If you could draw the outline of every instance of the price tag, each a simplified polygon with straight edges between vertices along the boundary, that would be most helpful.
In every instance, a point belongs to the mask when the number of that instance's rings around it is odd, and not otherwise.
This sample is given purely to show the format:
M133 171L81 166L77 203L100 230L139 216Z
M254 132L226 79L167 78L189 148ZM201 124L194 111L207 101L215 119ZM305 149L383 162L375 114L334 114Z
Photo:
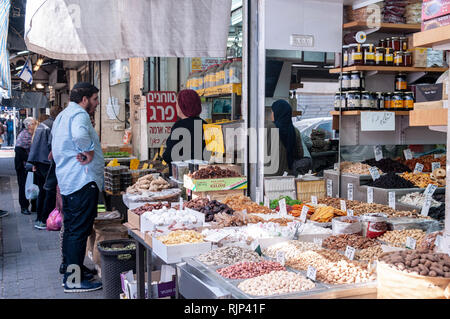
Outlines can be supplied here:
M347 216L354 216L354 211L349 209L348 211L347 209Z
M435 247L439 249L440 249L441 244L442 240L442 236L441 235L437 235L435 241Z
M286 200L284 198L280 200L279 203L280 212L282 216L287 216Z
M316 279L316 268L312 267L313 266L308 266L307 273L307 278L312 279L310 280L315 281Z
M130 170L137 170L139 166L140 161L137 159L132 159L130 162Z
M340 200L340 208L342 211L346 211L347 210L346 208L346 204L345 200Z
M434 157L435 159L443 157L445 154L434 154Z
M367 203L371 204L372 202L373 204L373 187L368 187L367 190Z
M183 210L184 206L183 199L180 195L179 204L179 210Z
M322 246L323 240L320 238L314 238L313 241L314 243L320 246Z
M353 260L354 258L355 252L355 248L352 247L347 245L345 253L345 255L348 259Z
M283 174L283 178L284 177L288 176L288 172L285 171Z
M313 205L317 205L318 203L318 201L317 196L311 196L311 202Z
M337 170L335 171L339 170L339 163L334 163L334 170Z
M413 249L417 248L416 247L416 241L415 239L411 237L407 237L406 242L406 248Z
M432 172L437 169L441 168L441 163L439 162L433 162L431 163L432 167Z
M396 199L395 196L395 192L390 192L388 193L389 203L389 207L390 207L395 210Z
M270 208L270 202L268 197L266 196L264 196L264 206L268 208Z
M300 221L304 223L306 223L307 218L307 214L309 209L307 206L303 206L302 209L300 217Z
M441 250L445 253L447 253L450 257L450 234L444 232L444 236L441 243Z
M432 184L429 184L424 192L425 197L431 197L434 193L437 188L437 186Z
M375 146L374 147L374 151L375 159L376 161L380 161L383 158L382 147L379 145Z
M276 258L277 262L279 262L283 267L285 264L285 253L282 251L277 251Z
M428 216L429 210L431 206L431 197L427 197L423 206L422 205L421 215L424 216Z
M410 149L408 149L410 148L406 149L402 152L404 152L405 159L408 160L412 159L412 153Z
M417 163L416 163L414 171L414 174L421 173L422 173L424 166L423 164Z
M380 175L378 169L375 167L371 167L369 170L372 178L374 181L379 178L380 178Z
M347 189L348 194L347 199L349 200L353 200L353 184L351 183L349 183Z
M332 197L332 185L333 181L330 179L328 179L327 182L327 195L328 197Z

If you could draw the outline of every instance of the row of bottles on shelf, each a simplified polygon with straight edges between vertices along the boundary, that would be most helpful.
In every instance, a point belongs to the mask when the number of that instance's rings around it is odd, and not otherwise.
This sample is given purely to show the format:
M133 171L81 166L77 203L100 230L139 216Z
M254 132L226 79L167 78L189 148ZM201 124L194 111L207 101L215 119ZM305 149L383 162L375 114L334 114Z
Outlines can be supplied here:
M186 86L188 89L199 90L222 85L227 84L238 84L242 82L242 58L232 58L234 59L225 61L221 64L215 64L211 66L204 70L195 71L190 74L187 79Z

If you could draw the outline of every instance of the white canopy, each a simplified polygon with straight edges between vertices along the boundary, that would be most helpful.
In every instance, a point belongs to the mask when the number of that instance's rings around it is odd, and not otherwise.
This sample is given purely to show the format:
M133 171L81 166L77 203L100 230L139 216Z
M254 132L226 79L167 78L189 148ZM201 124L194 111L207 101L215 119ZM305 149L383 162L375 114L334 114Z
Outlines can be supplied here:
M138 57L225 57L231 10L231 0L94 0L90 1L80 0L35 0L27 1L25 25L25 41L29 50L55 59L66 60L109 60Z

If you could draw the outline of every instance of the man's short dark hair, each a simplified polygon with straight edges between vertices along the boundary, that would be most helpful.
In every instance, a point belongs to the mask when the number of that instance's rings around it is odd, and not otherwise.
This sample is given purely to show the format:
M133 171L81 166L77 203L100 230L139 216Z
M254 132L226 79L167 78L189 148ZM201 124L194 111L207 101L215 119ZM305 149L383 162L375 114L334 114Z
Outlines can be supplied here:
M80 103L83 99L83 97L91 98L93 94L98 93L99 91L95 86L89 83L85 82L81 82L76 84L75 84L70 93L70 100L71 102Z

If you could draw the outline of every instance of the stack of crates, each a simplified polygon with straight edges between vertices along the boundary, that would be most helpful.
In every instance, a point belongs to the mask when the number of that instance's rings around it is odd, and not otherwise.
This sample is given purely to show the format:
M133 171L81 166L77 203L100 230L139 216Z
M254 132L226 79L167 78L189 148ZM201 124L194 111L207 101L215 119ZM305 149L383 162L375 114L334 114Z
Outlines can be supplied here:
M127 167L123 166L108 167L108 165L105 169L104 178L105 176L105 190L114 194L120 193L121 189L121 174L127 170Z

